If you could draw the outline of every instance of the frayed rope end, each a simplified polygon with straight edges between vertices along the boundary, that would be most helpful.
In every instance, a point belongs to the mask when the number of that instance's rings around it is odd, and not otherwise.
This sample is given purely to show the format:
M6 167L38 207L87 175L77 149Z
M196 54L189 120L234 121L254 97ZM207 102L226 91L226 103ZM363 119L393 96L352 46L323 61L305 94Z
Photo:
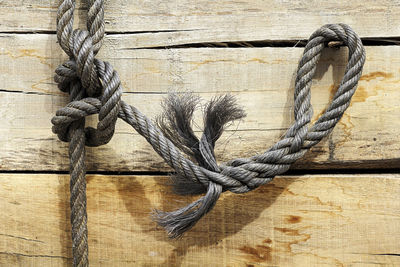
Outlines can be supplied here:
M181 237L184 233L190 229L207 213L214 207L222 191L222 186L214 183L210 183L207 190L207 194L194 202L180 209L174 211L168 212L161 211L155 210L152 215L152 219L156 222L166 230L170 238L172 239Z

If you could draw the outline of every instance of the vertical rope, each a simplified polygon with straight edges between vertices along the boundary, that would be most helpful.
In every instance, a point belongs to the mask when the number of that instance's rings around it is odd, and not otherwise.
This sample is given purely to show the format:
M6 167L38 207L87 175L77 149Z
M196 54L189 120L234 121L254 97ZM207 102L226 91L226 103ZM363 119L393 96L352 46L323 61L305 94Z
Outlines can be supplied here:
M87 223L86 200L86 179L85 174L86 170L85 165L85 135L84 128L85 118L71 125L70 131L71 139L69 146L70 170L70 200L71 216L72 238L73 262L73 266L88 266L88 236Z
M94 57L100 49L102 45L104 37L104 0L88 0L88 10L87 31L77 30L73 30L75 4L75 0L60 0L57 15L57 36L59 44L71 60L63 65L64 68L58 69L55 81L59 82L59 86L62 91L68 91L70 95L70 101L77 101L83 99L86 95L91 96L99 95L101 91L99 84L97 72L94 62ZM88 266L88 239L86 201L86 181L85 150L86 140L85 119L84 117L72 123L65 131L66 139L69 140L70 178L71 233L72 237L73 263L74 266ZM109 128L115 125L116 118L107 123L104 127L105 131L101 132L100 138L105 144L110 139L114 130ZM97 143L91 139L92 145L99 145L100 141ZM104 74L104 63L102 63L100 67ZM63 74L67 76L62 78L58 80ZM78 72L78 78L74 73ZM70 69L74 68L75 72Z
M71 224L72 245L73 257L73 266L88 266L88 237L87 222L86 199L86 184L85 145L85 134L84 130L85 124L85 117L73 122L69 128L69 137L70 141L69 146L70 174L70 194ZM84 95L84 90L82 90L80 82L77 80L70 84L70 97L71 101L77 101L82 99Z

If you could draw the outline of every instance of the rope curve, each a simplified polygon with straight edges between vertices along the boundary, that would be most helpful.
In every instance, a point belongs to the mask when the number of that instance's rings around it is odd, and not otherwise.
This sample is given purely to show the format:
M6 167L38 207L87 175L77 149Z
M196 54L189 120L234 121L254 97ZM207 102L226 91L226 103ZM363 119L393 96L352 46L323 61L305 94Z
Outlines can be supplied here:
M177 172L173 179L177 192L185 194L206 193L201 198L183 208L170 212L155 211L154 219L165 228L171 237L179 237L213 208L221 193L228 190L235 193L245 193L271 181L275 176L286 172L295 161L303 156L308 150L331 132L348 107L362 73L362 69L365 61L365 51L360 38L347 24L326 24L311 35L298 65L294 96L294 113L295 121L279 141L265 152L248 158L235 159L219 165L214 154L215 144L227 123L245 117L244 112L236 105L233 97L228 95L216 98L209 102L204 113L204 130L200 139L195 135L191 125L193 113L198 99L192 95L170 94L164 103L164 112L155 123L134 107L121 100L122 90L121 82L117 73L109 63L95 58L102 44L104 36L104 0L89 0L87 30L72 30L75 0L61 0L59 6L57 17L57 35L59 44L70 59L56 68L55 80L61 91L69 93L70 103L58 110L52 119L53 129L61 141L69 142L71 206L71 216L74 266L88 266L85 161L85 146L98 146L108 143L114 134L116 121L120 118L129 124L151 144L154 150ZM333 41L338 41L348 47L349 54L344 76L329 106L313 125L309 127L312 117L311 94L310 89L320 55L327 43ZM94 114L100 114L97 128L85 127L85 117Z

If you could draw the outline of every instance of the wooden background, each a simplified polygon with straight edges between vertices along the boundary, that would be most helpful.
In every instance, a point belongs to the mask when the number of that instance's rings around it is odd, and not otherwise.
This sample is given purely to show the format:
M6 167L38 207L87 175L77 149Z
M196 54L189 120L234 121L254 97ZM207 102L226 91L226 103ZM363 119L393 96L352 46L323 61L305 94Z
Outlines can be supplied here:
M115 136L108 145L88 149L88 215L90 264L94 266L400 266L400 142L399 137L400 119L400 0L309 1L266 0L211 0L139 1L113 0L106 3L106 41L98 57L111 62L120 75L124 88L123 99L153 118L161 111L160 102L169 90L191 90L207 100L221 93L232 93L248 114L244 120L229 127L217 144L217 159L222 162L237 157L245 157L264 150L276 142L293 121L293 86L297 64L308 36L325 23L348 23L361 36L366 46L367 59L358 89L348 110L333 132L293 167L289 174L277 178L271 183L244 195L225 193L214 209L180 240L169 240L163 231L148 216L153 209L173 210L197 198L177 196L171 193L166 174L170 170L143 139L126 124L118 122ZM72 262L70 234L67 144L60 142L52 132L50 120L56 110L67 103L67 96L59 91L53 81L54 69L67 58L56 42L55 32L56 0L2 0L0 8L0 266L69 266ZM341 79L347 61L347 48L325 50L320 61L312 90L315 119L327 105ZM75 26L85 27L85 7L79 0ZM88 124L96 124L96 117L90 117ZM196 114L197 122L201 126L201 114Z

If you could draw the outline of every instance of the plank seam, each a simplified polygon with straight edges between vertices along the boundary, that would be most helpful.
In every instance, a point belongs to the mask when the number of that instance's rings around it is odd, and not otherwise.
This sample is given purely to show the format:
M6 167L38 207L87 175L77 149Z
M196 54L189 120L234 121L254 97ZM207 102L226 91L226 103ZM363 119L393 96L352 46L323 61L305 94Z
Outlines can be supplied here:
M400 174L400 168L396 168L394 169L321 169L289 170L289 171L278 176L284 177L286 176L309 175L339 175L337 174L354 175L363 174L363 175L386 174ZM123 176L129 175L134 176L168 176L176 172L172 172L142 171L87 171L87 175L100 175ZM0 175L3 174L55 174L66 175L70 173L67 171L39 170L41 171L33 170L1 170Z
M157 46L152 46L150 45L141 47L125 48L125 50L155 49L156 50L171 49L194 48L256 48L271 47L282 48L305 47L307 40L305 39L298 39L284 40L286 39L272 40L266 39L264 40L253 40L231 41L207 42L201 42L185 43L173 45ZM361 38L362 42L364 46L387 46L400 45L400 36L394 36L390 37L365 37ZM171 30L149 31L116 32L106 32L106 35L113 36L123 36L143 34L171 33L178 32L182 32L195 31L196 29L191 30ZM1 37L5 37L7 35L35 35L39 34L52 35L56 35L56 31L43 31L40 30L36 31L9 31L11 32L4 31L0 31Z

